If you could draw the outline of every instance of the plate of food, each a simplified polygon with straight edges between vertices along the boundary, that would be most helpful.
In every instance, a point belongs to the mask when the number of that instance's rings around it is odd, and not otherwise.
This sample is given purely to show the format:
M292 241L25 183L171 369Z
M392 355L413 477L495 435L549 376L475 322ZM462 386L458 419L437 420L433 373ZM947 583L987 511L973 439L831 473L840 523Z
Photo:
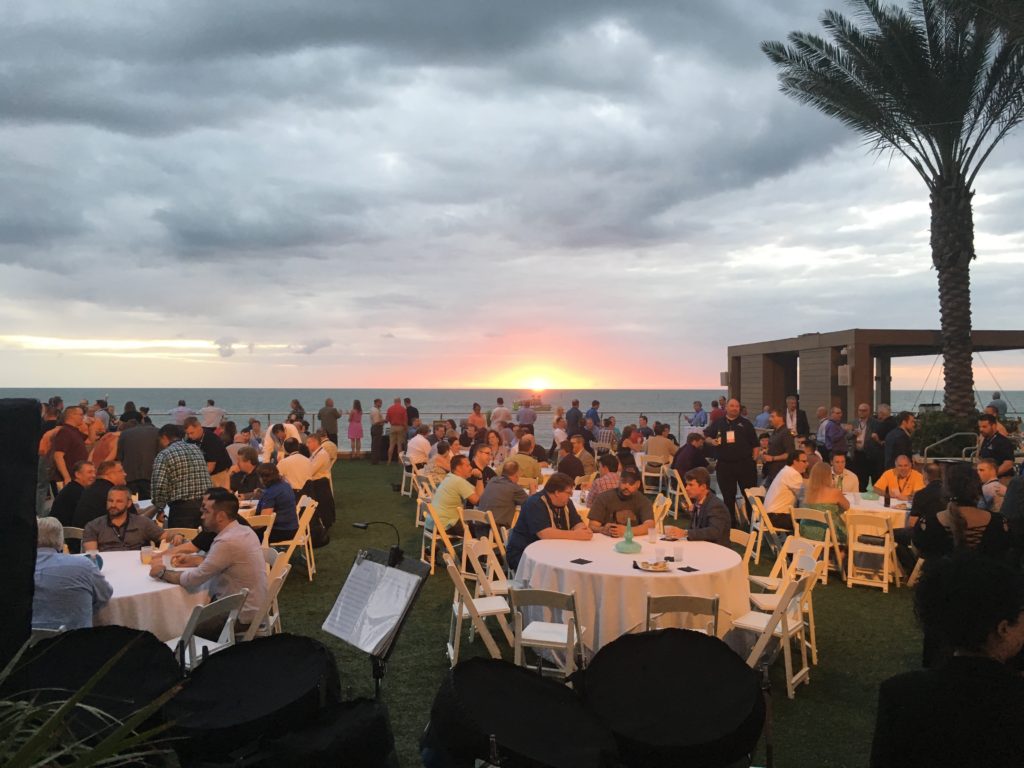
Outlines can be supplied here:
M664 561L656 561L652 562L640 561L637 564L641 570L655 572L666 572L670 569L668 563Z

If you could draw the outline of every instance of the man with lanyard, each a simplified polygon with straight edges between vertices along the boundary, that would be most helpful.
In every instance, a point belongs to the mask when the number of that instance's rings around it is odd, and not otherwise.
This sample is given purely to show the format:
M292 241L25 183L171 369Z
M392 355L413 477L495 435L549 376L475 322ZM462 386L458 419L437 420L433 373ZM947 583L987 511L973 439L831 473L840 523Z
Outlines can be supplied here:
M787 428L783 412L776 408L770 410L770 425L773 430L769 438L768 448L762 458L764 465L764 487L769 487L777 474L786 464L789 454L795 450L795 442L792 432Z
M716 470L718 484L734 525L738 522L735 506L737 488L744 489L754 487L757 483L756 459L759 448L759 440L751 422L740 415L740 402L734 398L727 401L725 416L712 423L705 431L705 435L713 440L717 448L718 459Z
M862 402L857 408L857 420L853 426L854 443L853 464L853 472L858 476L859 491L865 491L869 478L876 479L880 476L883 470L884 458L884 448L874 437L880 426L880 422L871 414L871 405Z
M381 408L383 402L381 398L376 398L373 402L373 406L370 411L371 463L375 465L380 464L381 451L383 443L384 426L384 418L381 412Z
M877 493L882 494L888 491L891 498L903 501L908 500L919 491L925 488L925 482L921 473L913 469L910 457L906 455L901 455L896 458L893 468L884 472L873 487Z
M522 505L519 517L509 537L507 551L507 562L513 570L517 568L524 551L533 542L544 539L563 539L589 541L594 535L577 513L571 499L574 483L566 474L556 473L550 476L543 490L528 498Z
M1006 437L997 432L997 418L990 414L984 413L979 415L978 422L980 444L978 451L978 459L991 459L997 463L997 477L1009 479L1014 476L1014 447L1012 442Z
M809 423L805 411L798 408L798 401L795 395L791 395L786 398L785 424L787 428L794 437L798 436L805 437L810 434Z

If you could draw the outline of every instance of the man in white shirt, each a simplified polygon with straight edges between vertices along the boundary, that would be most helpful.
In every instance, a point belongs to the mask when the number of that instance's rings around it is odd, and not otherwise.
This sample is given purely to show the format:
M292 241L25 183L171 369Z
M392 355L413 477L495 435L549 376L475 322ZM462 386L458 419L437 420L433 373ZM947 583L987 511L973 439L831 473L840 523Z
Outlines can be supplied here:
M204 429L215 429L220 426L226 415L226 411L222 408L215 406L214 400L208 398L207 405L200 409L200 418L201 424Z
M567 432L567 423L565 417L559 417L555 422L553 432L554 443L556 446L560 446L569 439Z
M841 453L837 453L832 457L831 464L833 485L840 489L845 493L856 493L859 489L859 478L853 472L846 468L847 458L845 454Z
M803 474L807 461L806 455L800 451L793 451L788 455L786 466L778 472L767 492L764 502L765 510L775 527L792 530L792 519L789 512L794 506L798 506L803 488Z
M430 428L422 424L416 428L415 435L410 439L406 447L407 458L416 470L423 467L429 459L432 446L427 436L430 432Z
M499 421L508 423L512 421L512 415L510 410L504 405L504 401L502 397L498 397L496 401L497 405L491 412L490 417L490 425L494 425Z
M303 489L312 476L312 466L310 460L299 452L300 445L299 441L293 438L289 438L284 441L284 448L286 456L278 461L277 466L280 476L287 481L294 491L299 492Z
M174 422L179 425L183 425L186 418L195 415L195 411L187 406L185 400L179 400L177 406L169 411L169 415L173 418Z

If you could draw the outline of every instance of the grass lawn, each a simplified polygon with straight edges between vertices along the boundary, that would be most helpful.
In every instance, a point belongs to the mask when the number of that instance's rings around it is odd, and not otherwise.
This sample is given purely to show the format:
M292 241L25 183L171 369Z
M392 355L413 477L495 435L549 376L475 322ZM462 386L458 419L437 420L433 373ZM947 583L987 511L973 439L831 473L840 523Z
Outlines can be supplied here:
M905 588L886 593L863 587L851 589L832 578L827 586L818 585L814 594L820 664L812 669L810 685L798 687L795 700L786 699L781 658L773 670L775 751L777 766L856 767L867 765L879 682L895 673L919 666L921 637L912 617L911 591ZM413 526L413 501L392 491L390 483L400 481L400 467L338 460L334 477L339 516L329 545L316 551L318 574L310 584L303 569L295 568L280 595L285 631L315 637L336 654L345 696L372 696L373 689L369 658L321 630L359 547L389 547L394 533L383 526L363 531L351 528L352 521L389 520L401 530L405 555L419 556L419 530ZM448 576L441 569L429 580L400 638L386 674L384 693L403 766L419 766L418 741L427 722L434 695L448 667L445 646L448 631L452 591ZM481 642L467 643L464 635L463 656L487 655ZM758 570L767 571L764 557ZM511 649L504 649L506 658L511 659Z

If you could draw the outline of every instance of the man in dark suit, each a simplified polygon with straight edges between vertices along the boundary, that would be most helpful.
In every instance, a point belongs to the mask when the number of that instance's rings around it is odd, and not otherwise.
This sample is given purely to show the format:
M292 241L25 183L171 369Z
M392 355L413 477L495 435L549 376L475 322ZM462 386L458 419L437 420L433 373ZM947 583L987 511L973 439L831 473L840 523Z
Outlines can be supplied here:
M71 526L83 528L91 521L107 514L107 498L110 488L125 485L125 472L120 462L116 461L104 461L96 469L96 478L94 482L82 491L72 519Z
M126 473L127 485L139 498L146 499L151 498L151 479L154 460L160 449L159 430L151 423L146 424L133 423L122 429L118 444L116 457L122 464Z
M969 768L1020 765L1024 749L1024 680L1007 664L1024 646L1024 582L1020 574L999 561L971 554L938 562L927 570L915 593L915 612L920 618L927 639L946 647L955 655L934 668L903 673L881 683L870 763L871 768L919 768L938 766Z
M809 422L805 411L798 408L798 401L796 395L789 395L786 399L785 425L794 436L807 437L810 433Z
M569 437L579 433L583 425L583 416L579 406L579 399L574 399L565 415L566 423L566 432Z
M907 411L901 411L897 417L898 427L888 432L885 438L885 464L884 469L890 469L894 467L896 458L902 455L912 459L913 451L911 436L916 426L916 420L914 415Z
M85 488L89 487L96 480L96 469L92 462L86 461L79 461L72 468L73 479L63 487L54 500L50 510L50 515L60 521L62 526L73 526L74 514Z
M871 405L862 402L857 409L857 418L853 424L854 445L852 469L859 479L859 488L861 492L865 491L869 478L873 481L877 480L884 470L884 446L873 438L882 423L871 413Z
M710 475L705 468L695 468L686 473L684 478L685 488L694 505L692 523L688 531L671 526L666 526L666 532L670 535L695 541L708 541L728 547L730 542L731 514L724 502L710 491Z

